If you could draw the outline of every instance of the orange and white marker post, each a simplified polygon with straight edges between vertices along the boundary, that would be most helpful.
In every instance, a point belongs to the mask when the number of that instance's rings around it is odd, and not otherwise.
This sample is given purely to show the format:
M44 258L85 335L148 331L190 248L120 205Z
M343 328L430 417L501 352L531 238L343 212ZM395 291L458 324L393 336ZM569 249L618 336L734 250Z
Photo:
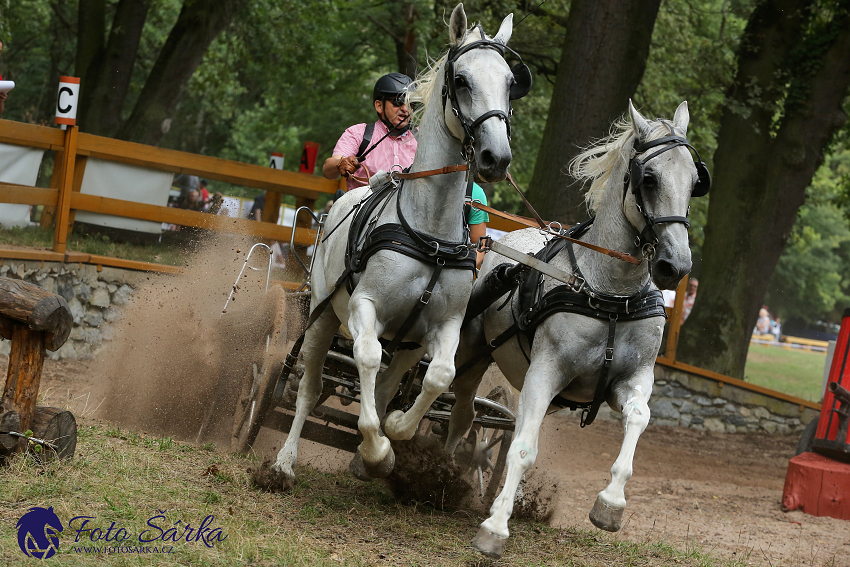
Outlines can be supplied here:
M58 91L55 121L58 124L65 126L71 126L76 125L76 120L78 107L80 83L80 79L75 77L61 76Z
M272 152L270 158L269 168L279 170L283 170L284 160L284 154L277 152Z

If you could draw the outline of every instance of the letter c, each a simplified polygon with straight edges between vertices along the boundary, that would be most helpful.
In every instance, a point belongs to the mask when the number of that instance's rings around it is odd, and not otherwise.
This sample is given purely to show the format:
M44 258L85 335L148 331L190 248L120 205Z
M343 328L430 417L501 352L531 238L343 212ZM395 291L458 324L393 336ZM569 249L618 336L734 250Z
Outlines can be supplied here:
M63 93L67 94L72 97L73 91L68 87L61 87L59 90L58 101L57 108L60 113L65 114L69 112L73 108L70 104L63 108L61 105L61 98Z

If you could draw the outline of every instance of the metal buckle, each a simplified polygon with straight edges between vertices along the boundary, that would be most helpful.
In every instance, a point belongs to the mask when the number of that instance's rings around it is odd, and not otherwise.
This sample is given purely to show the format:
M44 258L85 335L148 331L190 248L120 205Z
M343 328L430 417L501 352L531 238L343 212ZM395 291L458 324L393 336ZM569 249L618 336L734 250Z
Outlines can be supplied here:
M436 256L439 252L439 245L436 241L432 241L430 244L434 246L435 248L434 252L429 252L429 256Z
M609 363L613 361L613 358L614 348L612 347L608 348L606 348L605 355L605 359L604 357L605 362L609 362Z
M426 305L428 304L430 300L432 295L432 291L427 289L426 289L420 298L420 302Z
M561 223L557 221L551 221L548 226L549 230L558 234L561 234L563 230L563 227ZM556 224L558 226L557 230L553 228Z
M586 407L582 409L582 413L580 419L580 427L583 428L586 426L586 419L589 413L589 408Z
M479 237L475 250L479 252L486 252L491 250L492 237L484 235L486 236Z

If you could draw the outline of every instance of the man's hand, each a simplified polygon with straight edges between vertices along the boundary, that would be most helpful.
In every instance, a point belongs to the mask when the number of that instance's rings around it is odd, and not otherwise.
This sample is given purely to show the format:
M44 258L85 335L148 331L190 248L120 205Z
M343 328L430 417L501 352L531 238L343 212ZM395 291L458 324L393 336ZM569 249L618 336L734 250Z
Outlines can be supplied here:
M360 168L360 164L356 156L342 157L337 165L337 168L342 176L347 178Z

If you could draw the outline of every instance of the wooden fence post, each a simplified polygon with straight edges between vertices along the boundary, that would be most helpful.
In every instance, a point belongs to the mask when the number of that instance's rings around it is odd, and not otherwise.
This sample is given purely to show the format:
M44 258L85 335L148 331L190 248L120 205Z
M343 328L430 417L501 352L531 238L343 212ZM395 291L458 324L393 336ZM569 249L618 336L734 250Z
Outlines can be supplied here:
M61 174L57 207L53 252L65 253L69 228L71 195L74 184L74 175L76 160L77 135L78 131L77 126L67 126L65 133L63 168Z
M8 422L17 414L19 434L31 428L35 413L42 368L46 349L56 350L68 339L73 323L73 318L66 302L61 296L47 291L35 285L18 280L0 278L0 336L12 340L6 383L3 394L1 422ZM0 439L0 443L10 450L11 439ZM10 429L3 429L2 433L8 434L14 424L5 423Z
M676 359L676 352L678 339L682 322L683 305L686 292L689 275L686 275L680 282L676 291L676 297L673 309L670 315L667 345L664 356L673 361Z

